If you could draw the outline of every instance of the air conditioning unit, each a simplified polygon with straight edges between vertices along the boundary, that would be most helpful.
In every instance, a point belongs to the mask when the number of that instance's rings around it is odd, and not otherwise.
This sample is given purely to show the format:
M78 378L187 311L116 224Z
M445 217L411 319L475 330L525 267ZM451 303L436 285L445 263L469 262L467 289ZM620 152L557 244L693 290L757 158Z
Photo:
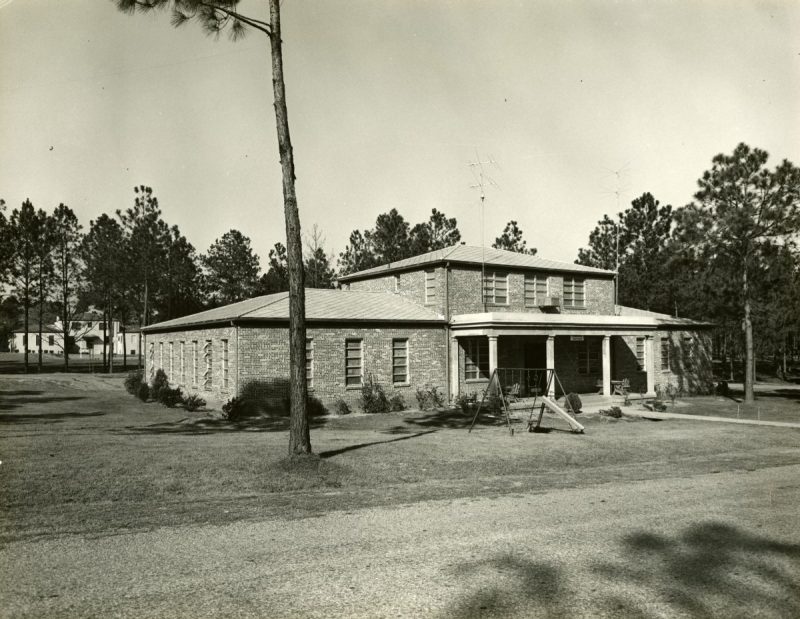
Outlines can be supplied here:
M557 296L541 296L536 298L536 303L538 307L561 307L561 298Z

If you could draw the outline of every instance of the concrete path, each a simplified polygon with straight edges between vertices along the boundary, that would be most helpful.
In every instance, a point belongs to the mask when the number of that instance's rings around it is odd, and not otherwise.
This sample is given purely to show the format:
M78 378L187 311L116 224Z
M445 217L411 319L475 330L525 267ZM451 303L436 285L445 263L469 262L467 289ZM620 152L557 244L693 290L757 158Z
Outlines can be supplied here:
M732 418L717 416L709 416L695 415L666 412L658 412L631 410L626 407L623 412L627 416L650 419L657 419L661 420L670 419L674 419L700 421L708 421L739 424L794 428L800 428L800 423L770 421L760 420Z
M396 507L332 513L312 519L171 528L91 539L76 537L12 543L0 551L0 617L189 617L556 617L800 617L800 464L774 468L628 483L610 483L587 489L432 502Z

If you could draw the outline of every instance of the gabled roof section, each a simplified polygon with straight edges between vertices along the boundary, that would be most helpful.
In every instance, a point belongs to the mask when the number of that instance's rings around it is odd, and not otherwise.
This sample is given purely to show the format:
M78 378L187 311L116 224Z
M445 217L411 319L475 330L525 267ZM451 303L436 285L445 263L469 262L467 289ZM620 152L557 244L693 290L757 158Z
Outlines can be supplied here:
M655 319L659 325L691 328L704 327L711 327L715 326L713 323L693 320L694 319L673 317L668 314L660 313L626 306L616 305L616 314L619 316L636 317L649 317Z
M404 270L431 265L447 261L464 264L479 264L484 263L491 266L512 267L552 271L586 273L608 276L613 276L613 271L571 263L556 261L505 250L464 245L456 245L430 252L402 260L353 273L340 277L339 281L344 282L382 275L400 270Z
M306 321L355 322L385 322L446 323L444 317L399 295L386 292L351 291L328 289L306 289ZM144 332L161 331L218 324L289 320L289 292L283 292L251 299L191 315L159 323L143 328Z

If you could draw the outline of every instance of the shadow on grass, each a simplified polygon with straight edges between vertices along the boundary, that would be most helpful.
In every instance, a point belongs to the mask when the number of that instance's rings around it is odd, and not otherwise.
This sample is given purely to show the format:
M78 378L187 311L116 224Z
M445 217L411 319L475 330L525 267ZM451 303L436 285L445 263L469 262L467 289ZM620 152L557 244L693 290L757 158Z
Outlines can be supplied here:
M408 424L424 427L446 428L453 429L466 429L470 426L474 413L465 413L459 408L457 409L445 409L429 412L417 417L408 418L404 421ZM482 411L476 422L476 427L481 426L491 426L504 425L506 422L502 413L498 415L490 415Z
M86 399L85 396L48 396L42 397L37 394L44 393L40 391L7 391L5 392L0 392L0 411L11 410L22 406L48 404L58 402L74 401Z
M51 413L43 413L39 414L35 413L27 414L10 414L0 413L0 423L20 423L41 421L48 422L53 422L64 421L69 419L93 417L103 416L107 413L100 411L86 412L87 413L77 412Z
M674 537L663 536L644 530L622 537L620 560L592 565L592 605L597 615L646 618L669 616L707 617L752 616L800 617L800 544L788 543L718 522L706 522L690 526ZM559 566L510 554L503 554L486 561L462 564L456 568L455 580L474 582L474 592L469 592L444 614L450 617L530 616L567 617L582 613L570 603L573 596L567 576Z
M330 458L343 453L367 447L407 440L428 434L434 433L438 430L433 430L423 431L411 434L406 434L397 438L390 439L379 441L368 442L344 447L338 449L325 451L318 454L320 458Z
M174 422L166 422L141 426L126 426L123 431L117 432L124 434L150 434L197 435L242 432L272 432L289 431L289 417L271 417L253 417L234 422L225 419L207 417L196 419L185 418ZM326 418L310 418L309 423L311 429L321 428L326 422Z

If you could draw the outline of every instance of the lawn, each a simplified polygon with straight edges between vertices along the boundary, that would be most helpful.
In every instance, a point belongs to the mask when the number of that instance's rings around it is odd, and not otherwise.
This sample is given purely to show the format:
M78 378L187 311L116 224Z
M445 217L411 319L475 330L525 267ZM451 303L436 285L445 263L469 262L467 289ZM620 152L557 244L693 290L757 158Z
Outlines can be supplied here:
M800 463L799 430L684 421L613 420L593 415L581 417L587 433L578 435L556 429L543 435L517 431L512 437L503 426L485 420L470 434L466 429L470 420L458 411L427 413L416 411L371 416L357 415L317 419L312 426L312 443L317 457L298 467L286 461L287 435L286 419L262 419L234 425L203 411L193 413L140 402L123 391L121 376L45 374L37 376L0 376L0 485L0 541L58 536L67 533L98 535L191 523L221 524L239 520L290 519L370 506L408 504L427 500L494 496L590 486L610 482L686 477L724 471L741 471ZM769 405L794 412L797 400L774 396Z

